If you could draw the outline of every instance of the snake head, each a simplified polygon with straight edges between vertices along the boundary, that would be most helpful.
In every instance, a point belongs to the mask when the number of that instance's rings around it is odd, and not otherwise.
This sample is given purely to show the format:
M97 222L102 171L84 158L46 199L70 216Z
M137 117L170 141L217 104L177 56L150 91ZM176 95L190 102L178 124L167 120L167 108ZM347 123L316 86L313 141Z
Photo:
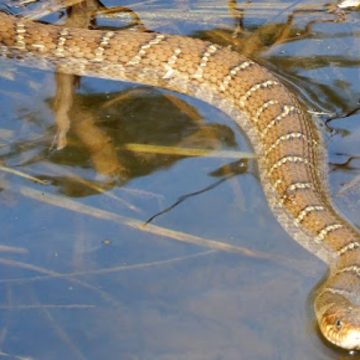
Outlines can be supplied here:
M338 346L348 350L360 350L360 307L350 305L350 303L346 300L341 302L328 304L323 312L318 315L319 326L322 333L327 340Z

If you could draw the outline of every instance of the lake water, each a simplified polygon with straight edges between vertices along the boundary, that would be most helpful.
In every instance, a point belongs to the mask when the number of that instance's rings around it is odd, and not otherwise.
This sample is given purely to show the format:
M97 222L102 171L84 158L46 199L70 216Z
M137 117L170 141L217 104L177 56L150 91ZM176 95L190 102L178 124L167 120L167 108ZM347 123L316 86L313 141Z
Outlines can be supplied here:
M0 252L0 359L57 359L192 360L353 359L357 357L328 345L318 332L312 308L312 292L327 271L324 263L304 250L283 231L267 206L256 172L254 156L244 133L220 111L198 100L159 89L83 77L79 80L70 114L71 124L66 147L56 151L55 93L65 90L66 79L55 78L54 73L20 67L10 61L0 61ZM329 12L325 1L238 2L236 10L232 1L146 1L135 3L127 1L132 13L125 13L119 19L99 20L99 26L118 26L130 23L130 14L136 14L147 29L208 39L244 52L279 75L303 101L322 129L328 151L330 189L337 207L356 225L360 227L360 114L353 112L359 105L360 93L359 11ZM176 148L215 149L214 155L194 157L174 154ZM239 164L233 152L244 152L244 158ZM143 145L156 145L161 154ZM46 17L50 22L57 19L57 14ZM152 217L150 226L142 225ZM106 1L108 7L118 2Z

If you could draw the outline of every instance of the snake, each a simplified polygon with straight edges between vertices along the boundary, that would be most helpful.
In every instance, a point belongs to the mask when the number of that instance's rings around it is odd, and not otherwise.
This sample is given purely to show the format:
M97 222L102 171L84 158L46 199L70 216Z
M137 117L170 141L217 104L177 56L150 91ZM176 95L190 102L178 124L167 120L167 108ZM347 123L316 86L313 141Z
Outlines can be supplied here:
M0 58L11 59L27 66L64 73L138 83L166 89L202 100L219 109L235 121L247 136L256 154L259 177L268 204L275 217L288 234L302 246L327 264L329 268L328 275L316 292L314 299L314 312L321 332L325 339L341 348L352 350L360 350L360 234L356 227L340 214L333 204L327 184L327 166L326 151L319 126L306 109L304 104L287 85L265 67L231 49L210 42L184 36L126 30L90 30L42 23L0 12Z

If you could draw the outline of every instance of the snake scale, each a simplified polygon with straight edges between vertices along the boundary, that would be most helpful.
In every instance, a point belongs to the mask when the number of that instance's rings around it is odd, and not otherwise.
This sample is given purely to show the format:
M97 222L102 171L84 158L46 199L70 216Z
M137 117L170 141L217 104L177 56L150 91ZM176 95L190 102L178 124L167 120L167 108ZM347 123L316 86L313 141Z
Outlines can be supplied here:
M328 191L326 180L325 152L319 131L311 118L293 94L271 73L263 67L226 47L187 37L143 32L89 30L42 24L0 12L0 57L23 61L26 65L44 69L55 68L60 72L134 82L168 89L200 99L218 108L235 120L248 136L257 155L260 178L268 203L276 218L289 234L304 247L327 263L330 268L329 276L319 289L314 301L315 312L321 332L331 342L346 349L360 349L360 235L333 207Z

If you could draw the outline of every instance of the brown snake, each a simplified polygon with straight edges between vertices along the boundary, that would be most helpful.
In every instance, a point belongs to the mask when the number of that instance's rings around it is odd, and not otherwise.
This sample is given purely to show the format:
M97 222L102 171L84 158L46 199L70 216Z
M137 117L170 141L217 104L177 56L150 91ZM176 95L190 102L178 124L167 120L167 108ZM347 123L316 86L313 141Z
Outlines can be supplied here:
M331 342L346 349L360 349L360 235L333 207L327 188L324 149L318 129L291 92L273 75L263 67L231 50L208 42L181 36L125 31L109 31L87 30L42 24L0 13L0 57L16 59L30 66L47 69L52 67L64 73L91 76L140 83L165 88L201 99L220 109L235 120L238 125L245 130L257 155L259 172L263 188L270 207L279 222L294 239L311 252L330 265L330 274L317 293L314 306L321 333Z

